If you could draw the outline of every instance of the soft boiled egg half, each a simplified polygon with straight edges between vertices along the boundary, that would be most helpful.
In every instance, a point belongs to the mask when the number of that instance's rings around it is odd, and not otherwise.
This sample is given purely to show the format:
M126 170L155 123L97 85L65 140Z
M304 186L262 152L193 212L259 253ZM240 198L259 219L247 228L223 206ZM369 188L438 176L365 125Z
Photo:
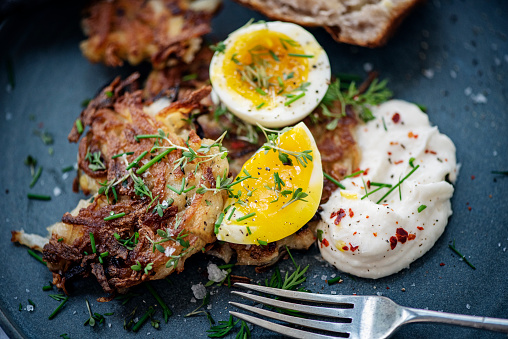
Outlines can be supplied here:
M291 125L303 119L320 103L329 86L331 74L329 61L326 53L311 33L296 24L280 22L261 22L247 25L230 34L223 43L219 43L210 65L210 77L214 91L220 100L233 114L252 124L258 123L267 127L281 127Z

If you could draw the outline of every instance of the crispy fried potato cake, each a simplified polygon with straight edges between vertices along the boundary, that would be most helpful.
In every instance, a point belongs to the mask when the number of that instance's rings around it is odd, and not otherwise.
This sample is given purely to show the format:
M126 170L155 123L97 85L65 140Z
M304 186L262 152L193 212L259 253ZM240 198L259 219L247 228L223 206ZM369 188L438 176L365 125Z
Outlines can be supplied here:
M349 107L332 131L326 127L332 119L324 117L319 107L312 113L314 120L309 117L304 121L313 135L321 154L323 170L338 180L351 173L358 167L360 156L354 135L358 120L355 113ZM213 139L217 138L225 131L229 131L223 143L228 150L230 172L236 177L243 165L259 148L264 142L264 135L253 126L242 121L232 114L217 107L212 107L209 114L201 114L194 120L196 129L203 136ZM237 256L237 264L259 266L261 270L265 267L275 264L286 252L286 248L300 250L307 250L315 241L315 232L316 220L310 222L296 233L279 241L271 243L267 246L254 246L223 243L215 243L207 247L207 253L219 257L228 262L233 256ZM194 85L203 85L208 79L208 68L212 55L208 48L203 48L198 54L192 65L155 70L150 73L144 92L146 100L157 100L160 96L175 92L175 88L184 92L192 90ZM321 203L325 203L337 186L324 178L324 187ZM331 113L340 115L342 106L338 104L330 109ZM203 105L213 105L209 98L203 98ZM189 76L193 78L192 82L182 81L182 76Z
M223 207L226 196L224 191L214 191L217 177L228 173L228 161L222 157L224 151L217 146L211 146L215 141L198 137L194 130L181 128L176 134L170 122L172 114L179 116L200 107L199 101L210 93L210 86L190 94L187 98L176 101L157 114L151 115L143 112L142 91L130 91L139 75L135 74L124 81L117 79L100 93L81 114L80 118L84 125L89 126L89 131L80 138L78 159L78 183L83 190L94 195L92 201L82 201L77 209L63 216L62 221L50 227L51 237L43 250L43 257L54 276L54 283L65 290L65 282L77 276L95 276L105 292L109 293L127 288L145 281L163 278L175 271L183 271L185 260L192 255L203 250L206 245L215 241L214 224ZM166 150L170 150L165 156L158 159L143 173L137 173L141 167ZM70 141L78 141L80 135L75 125L69 136ZM140 135L158 135L164 134L165 138L136 138ZM147 152L138 165L128 169L143 152ZM195 190L202 185L211 189L200 195ZM183 156L184 152L195 153L195 158ZM152 152L154 143L162 148Z
M115 0L111 1L95 0L84 11L84 17L82 21L83 31L88 38L81 43L80 47L84 55L92 62L101 62L109 66L121 66L124 60L133 65L137 65L144 60L150 61L155 68L161 68L174 64L176 60L181 60L189 64L201 45L203 35L211 31L210 21L220 4L220 0Z

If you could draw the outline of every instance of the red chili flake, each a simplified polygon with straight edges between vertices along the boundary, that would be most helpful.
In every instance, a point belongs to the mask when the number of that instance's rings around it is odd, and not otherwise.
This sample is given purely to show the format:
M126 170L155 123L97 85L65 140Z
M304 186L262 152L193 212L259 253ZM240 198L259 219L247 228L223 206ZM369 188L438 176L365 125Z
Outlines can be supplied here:
M330 219L333 219L337 214L338 216L338 212L332 212L330 216Z
M371 187L371 183L369 179L367 182L367 188L370 189Z
M352 219L354 215L354 213L350 207L349 210L349 215Z
M445 266L445 263L440 263L440 266Z
M409 242L410 240L414 240L416 237L416 235L414 234L409 234L408 237Z
M398 160L400 161L396 161L393 163L397 165L403 163L403 160Z
M390 289L387 285L386 289L389 290Z
M473 174L471 177L471 180L474 180L475 178L475 176Z
M358 249L359 246L358 245L356 246L351 245L351 243L349 243L351 251L353 252L357 249Z
M408 232L402 228L397 228L396 231L396 236L398 241L402 243L402 244L406 242L408 237Z
M394 250L397 244L397 238L395 236L391 236L393 237L390 237L390 246L392 250Z
M334 222L335 225L338 225L342 219L343 218L346 216L346 212L341 208L336 215L337 217Z
M390 145L397 145L400 143L396 142L390 142Z
M413 133L411 130L408 134L409 139L410 138L414 138L417 139L418 137L418 135Z
M374 237L377 237L377 233L373 233Z
M329 245L329 243L327 239L325 238L324 238L321 243L323 245L326 247L330 246Z
M392 154L392 152L387 152L387 153L390 157Z
M425 230L424 229L423 227L418 226L417 229L421 231Z
M354 235L358 234L357 233L356 230L353 234Z
M353 173L360 172L361 173L359 173L354 176L351 177L359 177L362 173L359 171L361 171L360 168L356 168L353 172Z
M399 113L395 113L392 117L392 121L395 123L398 123L400 120L400 115Z
M367 220L369 217L370 216L366 216Z
M346 251L349 250L348 246L344 246L343 245L342 250Z
M437 152L430 150L426 149L425 152L427 155L429 153L435 155L437 154Z
M470 207L469 205L468 210L471 211L472 209L471 205Z
M370 168L368 168L364 170L363 174L364 176L368 174Z

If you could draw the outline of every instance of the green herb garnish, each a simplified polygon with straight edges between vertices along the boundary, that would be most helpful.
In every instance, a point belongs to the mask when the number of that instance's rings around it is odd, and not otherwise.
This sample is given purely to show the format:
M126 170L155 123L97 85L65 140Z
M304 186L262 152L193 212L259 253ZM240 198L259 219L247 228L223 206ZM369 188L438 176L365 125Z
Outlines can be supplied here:
M38 255L32 250L31 249L27 249L27 251L30 255L36 259L41 263L46 266L47 266L47 263Z
M147 282L146 281L145 286L151 294L152 294L163 310L163 315L166 323L168 322L168 318L173 314L169 307L167 305L158 294L154 288Z
M109 216L104 218L105 221L108 221L123 217L124 216L127 214L124 212L120 212L122 213L112 214Z
M339 188L344 189L345 189L345 186L343 185L337 180L330 175L324 172L323 173L324 177L339 187Z
M420 213L427 208L427 206L422 204L422 206L421 204L418 208L418 213Z
M63 307L67 301L68 299L68 297L65 297L61 302L59 306L49 315L48 319L50 320L54 318L60 311Z
M473 264L468 261L466 257L457 250L455 246L455 240L453 240L453 245L451 244L448 245L450 249L458 255L459 255L462 260L473 269L475 270L476 268Z
M39 194L28 193L27 195L28 199L36 200L40 200L47 201L51 200L51 196L47 195L43 195Z

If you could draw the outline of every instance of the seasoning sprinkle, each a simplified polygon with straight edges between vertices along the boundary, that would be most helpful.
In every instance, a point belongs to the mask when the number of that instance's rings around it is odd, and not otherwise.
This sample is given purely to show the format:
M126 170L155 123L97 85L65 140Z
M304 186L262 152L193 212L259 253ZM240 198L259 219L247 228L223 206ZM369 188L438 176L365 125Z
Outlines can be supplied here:
M345 186L344 186L338 181L334 178L328 174L324 172L323 173L324 177L339 187L339 188L344 189L345 189Z
M248 214L236 219L237 222L239 222L252 217L256 215L256 213L254 212L252 212Z
M47 266L47 263L38 255L32 250L31 249L27 249L28 253L33 257L43 264L43 265Z
M115 159L124 155L132 155L135 153L133 152L122 152L124 153L120 153L112 156L112 157L110 158Z
M285 106L288 106L299 99L305 96L305 93L304 92L300 93L300 94L293 97L289 100L284 103Z
M427 206L422 204L422 206L421 204L418 208L418 213L420 213L427 208Z
M453 240L453 245L450 244L448 245L451 250L461 257L471 268L475 270L476 268L473 264L469 262L465 256L458 251L455 247L455 240Z
M135 160L126 167L126 170L128 170L135 166L138 166L139 161L149 152L147 151L145 151L139 155Z
M57 308L52 312L48 318L50 320L54 318L60 311L63 307L67 301L68 299L68 297L65 297Z
M43 195L39 194L28 193L27 195L28 199L36 200L40 200L47 201L51 200L51 196L47 195Z
M292 53L288 53L288 56L295 57L310 58L314 58L314 55L300 54Z
M29 186L31 189L36 184L41 175L42 171L42 167L39 167L35 173Z
M144 165L136 171L136 175L137 173L138 175L143 173L149 168L166 156L168 154L177 148L170 148L168 149L156 156L151 160Z
M338 275L337 277L327 280L328 285L332 285L339 282L341 279L340 275L339 277Z

